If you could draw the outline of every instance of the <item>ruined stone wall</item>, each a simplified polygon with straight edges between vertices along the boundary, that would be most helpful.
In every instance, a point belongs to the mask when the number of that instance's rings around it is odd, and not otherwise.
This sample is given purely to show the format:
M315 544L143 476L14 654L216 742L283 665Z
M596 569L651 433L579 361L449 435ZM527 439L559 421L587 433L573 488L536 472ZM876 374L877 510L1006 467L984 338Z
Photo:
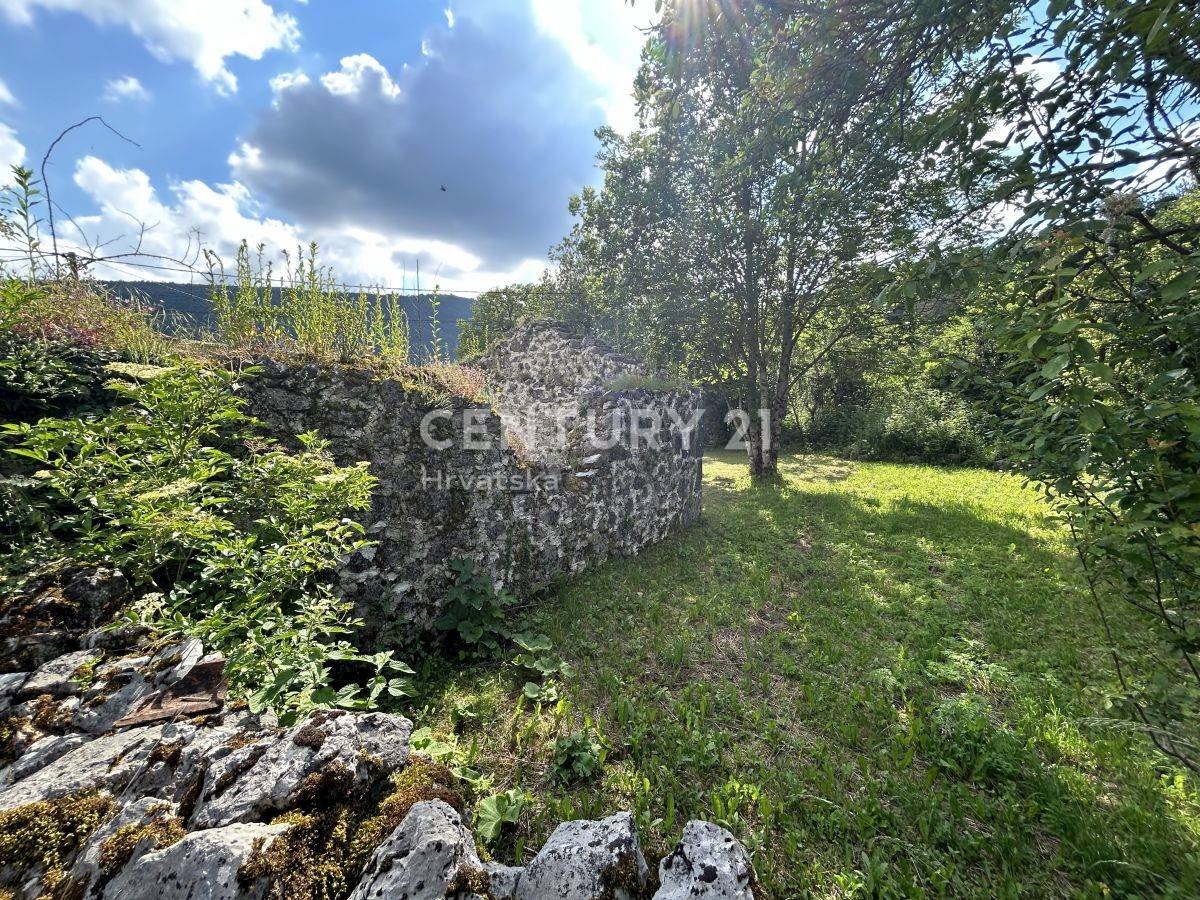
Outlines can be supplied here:
M339 591L355 602L372 638L385 642L403 641L433 622L450 581L448 562L461 556L473 559L499 584L518 591L532 588L614 557L631 555L699 516L701 495L701 456L696 433L685 430L697 412L699 396L695 391L607 390L614 377L638 375L636 365L599 344L573 336L556 325L525 325L479 363L488 376L488 405L454 399L442 407L431 395L370 371L341 366L261 362L262 375L248 383L250 410L283 438L313 430L327 439L339 464L366 461L378 481L370 510L360 518L376 545L352 556L339 571ZM533 435L509 447L501 437L506 423L534 421ZM631 437L626 422L640 414L643 434ZM430 446L421 436L422 420L439 446Z

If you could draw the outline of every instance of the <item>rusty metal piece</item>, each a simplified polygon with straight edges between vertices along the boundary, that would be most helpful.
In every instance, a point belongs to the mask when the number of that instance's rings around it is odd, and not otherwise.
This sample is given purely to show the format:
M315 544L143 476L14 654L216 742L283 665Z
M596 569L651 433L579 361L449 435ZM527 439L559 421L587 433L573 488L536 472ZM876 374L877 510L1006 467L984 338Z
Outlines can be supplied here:
M180 680L139 700L113 727L121 728L133 725L145 725L178 718L185 718L217 712L224 708L229 683L224 677L225 660L222 656L211 660L199 662Z

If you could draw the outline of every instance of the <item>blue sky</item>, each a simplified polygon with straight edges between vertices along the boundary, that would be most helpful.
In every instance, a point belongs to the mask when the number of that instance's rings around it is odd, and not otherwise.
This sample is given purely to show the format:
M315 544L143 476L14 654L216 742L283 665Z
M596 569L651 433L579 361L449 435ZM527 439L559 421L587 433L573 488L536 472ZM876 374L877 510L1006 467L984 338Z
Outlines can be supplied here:
M57 205L75 221L59 226L60 242L104 245L107 253L131 249L139 239L147 252L179 258L195 247L194 234L228 261L242 237L275 251L316 239L341 277L351 281L411 285L418 262L424 287L436 276L444 289L479 289L539 275L548 246L568 231L567 197L597 179L593 130L604 123L625 131L633 123L630 90L651 2L632 10L619 0L0 0L0 166L20 161L35 168L59 130L90 115L101 115L138 148L93 124L70 134L56 150L48 173ZM125 268L100 273L112 277L159 277L186 280L186 275Z

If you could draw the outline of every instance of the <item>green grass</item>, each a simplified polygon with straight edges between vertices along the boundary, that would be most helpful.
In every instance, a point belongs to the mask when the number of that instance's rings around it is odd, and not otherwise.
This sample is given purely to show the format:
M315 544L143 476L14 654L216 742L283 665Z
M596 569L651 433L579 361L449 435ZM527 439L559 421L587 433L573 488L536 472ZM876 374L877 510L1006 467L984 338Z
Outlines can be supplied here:
M473 765L496 776L493 791L518 786L534 795L529 811L496 851L498 858L528 858L560 820L633 809L650 860L667 852L689 817L721 821L753 851L758 874L771 895L1196 896L1200 891L1200 801L1195 784L1165 768L1138 735L1102 722L1114 680L1102 638L1059 530L1033 493L1012 477L986 471L843 462L828 458L788 457L781 488L751 486L742 460L730 453L706 458L705 515L698 525L634 558L601 567L538 600L527 616L574 668L557 704L537 705L519 698L525 677L510 665L426 664L424 723L468 748ZM597 775L566 785L551 769L554 740L592 726L608 750Z

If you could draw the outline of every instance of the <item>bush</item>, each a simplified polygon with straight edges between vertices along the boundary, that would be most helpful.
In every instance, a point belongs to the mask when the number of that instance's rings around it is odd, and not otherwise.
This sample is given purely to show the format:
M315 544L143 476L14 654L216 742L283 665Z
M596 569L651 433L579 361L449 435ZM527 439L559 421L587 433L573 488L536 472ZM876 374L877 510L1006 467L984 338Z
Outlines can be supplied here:
M106 394L104 365L115 360L115 354L109 351L29 340L10 332L0 332L0 413L5 421L27 421L46 415L78 414L96 411L104 402Z
M980 310L1004 356L1002 374L967 372L973 384L996 391L1005 413L1002 423L1017 466L1040 487L1066 521L1110 647L1122 689L1118 704L1164 753L1198 774L1200 770L1200 499L1200 189L1149 207L1133 194L1109 194L1105 205L1108 227L1098 234L1083 225L1065 228L1022 248L1009 301ZM1111 608L1116 602L1141 619L1162 639L1158 654L1129 650Z
M954 465L984 465L990 461L991 453L978 416L958 397L926 386L899 383L885 395L863 405L828 409L810 423L804 434L810 447L834 450L852 458Z
M363 656L341 637L356 627L349 605L333 597L326 577L342 557L366 545L359 525L341 515L367 506L373 481L364 466L338 467L330 460L325 443L312 435L301 435L302 452L289 455L261 437L236 392L240 375L188 365L165 368L112 364L110 388L127 402L92 419L44 419L34 424L8 425L3 432L11 452L40 466L32 486L25 491L29 511L22 553L7 562L10 577L63 560L120 567L147 596L136 611L145 622L167 633L194 635L226 655L231 688L255 708L276 707L286 722L319 705L358 707L403 687L391 677L400 667L387 655ZM373 673L365 690L354 683L334 689L330 665L341 661L368 665Z

